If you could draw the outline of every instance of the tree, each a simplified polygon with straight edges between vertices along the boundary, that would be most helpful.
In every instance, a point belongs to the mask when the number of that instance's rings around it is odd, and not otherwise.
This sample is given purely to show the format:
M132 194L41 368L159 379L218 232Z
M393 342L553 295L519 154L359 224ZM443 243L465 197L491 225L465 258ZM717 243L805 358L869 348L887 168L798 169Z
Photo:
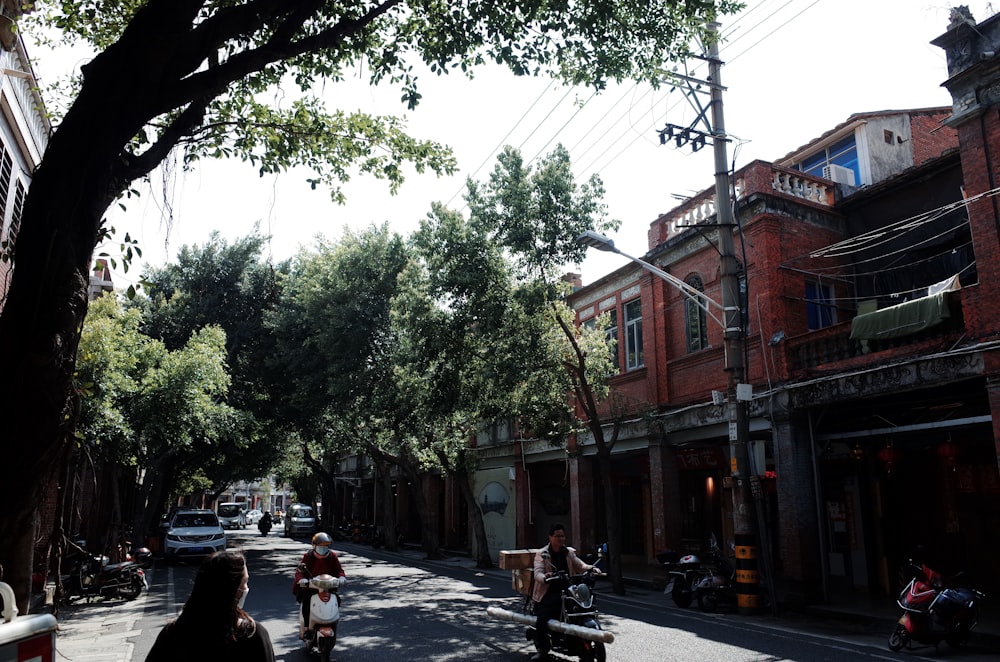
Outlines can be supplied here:
M260 259L266 239L255 233L230 244L215 232L203 246L181 247L175 262L160 268L149 269L143 278L146 296L133 298L133 304L143 311L143 333L162 340L170 351L182 347L194 333L208 325L219 325L226 333L226 362L231 379L226 403L240 412L242 442L215 454L215 462L206 466L206 477L212 481L214 491L223 491L235 480L252 480L266 476L284 448L284 436L274 423L274 401L279 391L271 387L272 377L267 370L267 357L273 353L274 342L264 321L277 304L279 297L276 268Z
M550 418L555 411L550 403L522 415L535 431L556 438L579 431L581 421L593 438L604 497L610 572L613 589L616 593L625 593L620 564L622 539L618 495L611 480L611 454L616 443L620 420L612 415L611 435L605 435L606 417L602 412L601 402L608 392L605 378L612 372L607 343L600 329L580 329L575 323L573 314L562 302L560 270L565 264L582 262L584 248L575 239L585 231L618 227L616 221L608 221L601 199L603 187L596 175L580 186L574 181L568 152L560 145L533 169L525 165L517 149L505 148L489 180L481 185L470 181L467 199L473 223L479 225L513 256L520 268L520 279L534 283L536 302L549 310L549 329L539 337L553 349L548 353L535 354L541 361L531 366L534 379L545 383L538 390L556 398L561 384L563 399L571 395L579 413L568 421L562 416ZM551 355L558 356L558 368L544 359Z
M320 489L327 506L332 506L335 459L357 453L370 439L367 424L384 401L382 394L393 382L391 356L393 340L390 325L390 304L398 286L399 276L410 258L403 239L382 226L359 232L345 231L339 241L318 240L315 250L304 250L290 263L288 272L283 278L280 304L268 320L275 342L272 368L283 396L277 412L280 422L294 431L309 466L324 483ZM335 510L331 507L324 507L324 517Z
M520 74L548 73L571 83L604 86L608 80L629 77L658 82L658 65L686 51L691 35L704 35L706 22L735 7L729 0L689 2L666 0L644 3L566 3L435 0L332 2L328 0L125 0L110 5L100 0L38 1L39 15L69 40L82 39L101 52L83 68L78 92L51 139L25 201L12 281L0 322L0 345L4 348L0 405L11 452L0 471L0 482L19 497L0 526L0 557L22 608L28 606L35 509L72 440L76 424L76 398L72 385L75 357L87 304L86 291L91 255L102 234L104 211L176 148L187 166L201 158L230 156L253 162L263 172L277 172L300 164L316 170L312 185L329 185L335 195L354 167L400 185L403 163L444 172L455 167L449 153L438 144L409 138L397 120L327 110L312 92L336 83L348 68L366 65L374 84L384 80L400 86L403 99L411 108L419 102L415 64L422 61L436 74L458 69L464 72L492 60ZM302 95L286 107L268 107L260 99L282 97L260 93L283 83L298 86Z
M229 384L224 351L225 335L219 327L206 327L190 336L185 344L171 351L161 342L140 333L142 321L138 308L125 309L111 296L105 296L93 304L82 334L78 363L78 381L82 392L78 455L91 458L85 465L107 469L107 473L92 476L106 498L95 504L83 516L89 539L109 534L115 543L122 524L139 524L138 534L146 532L160 511L168 494L194 482L205 484L221 457L246 447L240 413L223 403ZM82 462L71 467L62 490L75 495L73 476L79 477L86 468ZM184 476L185 482L178 489L176 476ZM143 489L136 488L141 468Z

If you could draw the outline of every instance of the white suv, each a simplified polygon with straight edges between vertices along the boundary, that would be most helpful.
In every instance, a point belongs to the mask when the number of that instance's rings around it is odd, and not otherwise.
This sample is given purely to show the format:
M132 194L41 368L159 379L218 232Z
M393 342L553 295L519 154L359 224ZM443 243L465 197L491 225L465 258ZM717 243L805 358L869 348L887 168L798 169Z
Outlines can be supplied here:
M226 548L226 536L217 516L212 510L194 509L179 509L172 517L166 531L164 547L167 560L193 556L206 556Z

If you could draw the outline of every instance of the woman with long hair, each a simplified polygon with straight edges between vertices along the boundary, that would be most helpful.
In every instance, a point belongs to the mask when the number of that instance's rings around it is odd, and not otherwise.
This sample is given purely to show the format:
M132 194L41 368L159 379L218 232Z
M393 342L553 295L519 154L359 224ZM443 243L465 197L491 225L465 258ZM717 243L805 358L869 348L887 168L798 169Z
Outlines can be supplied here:
M267 631L242 608L248 593L248 573L244 556L239 552L224 550L213 554L204 560L197 572L193 589L179 616L163 628L146 658L146 662L175 662L182 659L251 662L275 662L273 647Z

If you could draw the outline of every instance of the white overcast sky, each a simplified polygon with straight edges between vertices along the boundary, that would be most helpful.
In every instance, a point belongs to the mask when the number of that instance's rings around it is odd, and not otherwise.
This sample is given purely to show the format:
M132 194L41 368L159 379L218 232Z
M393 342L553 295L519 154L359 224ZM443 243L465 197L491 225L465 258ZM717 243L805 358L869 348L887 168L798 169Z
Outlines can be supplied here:
M360 175L345 186L347 205L333 205L326 191L309 189L306 171L259 178L254 168L237 162L200 163L194 173L177 173L168 183L175 224L167 237L158 195L145 190L141 202L129 201L127 212L108 212L120 235L127 231L141 242L146 263L157 266L172 260L179 246L204 243L213 229L231 241L250 233L257 222L262 233L270 236L269 257L279 261L312 244L317 234L337 238L345 226L359 228L388 221L396 232L409 234L437 200L461 209L465 178L486 179L495 164L495 155L505 143L520 148L526 161L547 153L559 142L569 149L577 177L601 176L610 215L623 221L621 229L611 235L619 249L637 257L647 252L647 230L656 217L678 205L677 199L714 186L714 166L711 148L697 152L660 145L656 131L668 123L688 125L696 114L679 92L624 84L592 99L590 90L559 87L546 79L517 78L498 69L484 69L470 82L457 75L421 79L422 103L407 119L410 135L450 144L458 157L459 174L445 178L411 173L397 195L391 196L384 182ZM751 0L741 15L721 17L725 127L732 137L728 157L737 169L756 159L773 161L813 139L857 112L950 105L950 97L941 84L947 77L944 52L928 43L946 31L950 0ZM328 103L341 109L404 115L397 89L370 89L362 76L329 89ZM43 84L83 61L28 45L35 69ZM577 268L586 284L625 264L623 257L595 251ZM979 22L996 12L989 2L965 2ZM114 274L118 288L137 281L138 270ZM706 66L698 63L694 76L705 77Z

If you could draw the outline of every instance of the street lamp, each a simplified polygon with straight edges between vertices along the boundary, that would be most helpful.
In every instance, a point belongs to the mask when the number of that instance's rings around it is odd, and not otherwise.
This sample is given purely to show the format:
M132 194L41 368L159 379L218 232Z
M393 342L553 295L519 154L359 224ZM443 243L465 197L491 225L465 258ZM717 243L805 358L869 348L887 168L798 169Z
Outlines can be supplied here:
M684 296L691 300L703 310L725 330L727 325L717 317L709 307L711 305L722 311L723 306L692 286L680 279L639 258L627 254L617 248L612 240L606 236L595 231L588 230L577 237L577 242L602 251L616 253L638 264L647 270L678 288Z

